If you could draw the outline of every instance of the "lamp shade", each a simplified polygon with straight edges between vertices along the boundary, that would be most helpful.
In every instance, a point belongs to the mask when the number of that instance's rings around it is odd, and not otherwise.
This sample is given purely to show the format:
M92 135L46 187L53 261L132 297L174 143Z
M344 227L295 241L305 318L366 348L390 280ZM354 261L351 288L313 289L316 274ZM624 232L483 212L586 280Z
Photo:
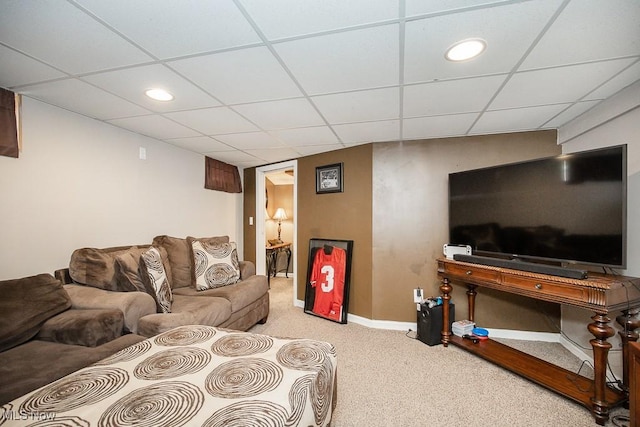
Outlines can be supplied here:
M273 219L275 219L279 221L288 219L285 211L284 208L277 208L277 209L273 217Z

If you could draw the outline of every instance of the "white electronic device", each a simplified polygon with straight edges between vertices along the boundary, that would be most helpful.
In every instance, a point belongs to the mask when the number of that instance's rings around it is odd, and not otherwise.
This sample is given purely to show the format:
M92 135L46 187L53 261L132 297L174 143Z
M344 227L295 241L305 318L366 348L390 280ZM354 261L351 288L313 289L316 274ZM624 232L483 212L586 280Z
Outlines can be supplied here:
M459 245L443 244L443 253L447 259L453 259L454 255L457 254L471 255L472 251L471 246L467 245Z

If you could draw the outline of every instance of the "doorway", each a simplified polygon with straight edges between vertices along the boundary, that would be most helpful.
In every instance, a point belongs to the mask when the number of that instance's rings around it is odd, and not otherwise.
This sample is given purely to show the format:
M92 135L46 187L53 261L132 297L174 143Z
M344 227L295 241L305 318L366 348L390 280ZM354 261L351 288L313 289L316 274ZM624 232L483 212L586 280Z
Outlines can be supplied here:
M291 270L288 275L293 278L293 302L297 301L297 277L296 273L297 261L297 160L289 161L256 168L256 274L267 274L267 268L266 245L272 240L278 240L278 228L280 228L280 240L291 242L291 258L290 262ZM280 207L286 215L286 219L279 219L273 218ZM282 185L282 189L273 189ZM281 195L290 192L290 196ZM283 186L287 186L286 191Z

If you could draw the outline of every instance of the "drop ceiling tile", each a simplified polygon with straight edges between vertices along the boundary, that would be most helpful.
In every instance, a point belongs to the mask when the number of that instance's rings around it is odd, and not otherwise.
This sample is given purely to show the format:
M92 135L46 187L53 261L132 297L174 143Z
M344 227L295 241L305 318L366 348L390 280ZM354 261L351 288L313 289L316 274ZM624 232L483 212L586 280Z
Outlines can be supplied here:
M204 153L204 155L220 161L225 162L231 164L235 164L239 162L250 163L264 164L265 162L261 159L257 158L254 156L245 152L236 150L230 151L219 151L208 153Z
M120 127L145 135L158 139L164 139L183 138L195 136L201 136L196 132L166 118L158 115L142 116L109 120L108 122Z
M486 6L494 4L505 3L510 2L510 0L495 0L491 1L485 0L448 0L444 2L417 0L405 0L406 4L405 8L406 10L405 14L407 17L425 14L437 14L445 12L454 12L465 8L481 6Z
M585 100L601 100L609 97L637 81L640 79L640 60L620 73L586 96Z
M275 148L279 148L283 146L283 144L271 135L265 132L249 132L247 133L240 133L216 136L216 139L232 147L239 149L252 149Z
M231 104L287 98L300 97L301 92L280 64L266 47L250 48L196 57L171 62L167 64L196 84L215 96L226 104Z
M254 149L244 150L248 153L254 156L263 160L267 163L276 162L290 159L299 157L298 152L286 147L281 148L259 149Z
M477 112L482 111L487 105L506 78L506 75L465 79L406 86L404 90L404 99L403 117L409 117L450 114L455 113Z
M0 87L9 88L16 86L35 83L58 78L66 77L66 75L59 71L27 56L0 45Z
M165 113L164 116L206 135L212 135L237 132L244 132L257 130L256 126L251 123L241 116L227 107L216 107L203 109Z
M325 0L321 1L313 0L240 0L243 5L269 40L327 31L390 20L398 18L399 5L397 0L374 1L366 0Z
M597 0L570 1L554 24L545 34L525 60L521 68L526 69L552 66L597 60L604 58L618 58L631 55L640 55L640 2L636 0L617 0L604 2Z
M434 138L465 135L467 131L471 126L478 115L477 113L469 113L465 114L461 114L438 116L405 119L403 122L403 140L410 140Z
M291 129L271 132L272 135L280 140L287 146L296 147L306 145L314 145L335 144L340 142L328 126L320 126L318 127L312 127L295 129Z
M560 0L541 0L506 5L439 16L407 22L406 27L404 83L426 82L445 78L449 79L469 76L506 73L513 69L542 30L560 4ZM444 59L446 49L458 41L469 38L481 38L487 41L487 48L482 55L470 61L455 63Z
M399 85L399 26L394 24L308 38L275 44L274 47L305 91L309 95Z
M352 144L369 142L388 141L395 141L399 140L400 128L400 120L392 120L388 121L380 121L365 123L357 123L337 125L331 126L345 144Z
M163 112L184 110L188 109L220 106L219 102L212 97L165 66L158 64L149 65L96 74L83 77L84 80L155 112ZM156 101L146 96L145 91L151 88L162 88L173 94L175 100L167 102Z
M141 115L150 114L147 110L77 79L66 79L62 80L21 87L18 93L73 111L78 111L87 116L99 119L112 119L135 115Z
M559 103L568 103L585 96L595 88L615 75L631 63L632 59L618 60L592 63L517 73L508 82L491 104L491 110Z
M182 1L177 4L175 0L111 0L107 2L100 0L77 0L80 4L151 53L161 59L211 51L262 42L257 34L231 0L202 1L194 0Z
M296 151L298 151L302 156L306 156L333 151L345 148L342 144L330 144L328 145L318 145L300 146L296 147Z
M523 108L505 110L489 111L483 114L473 127L469 133L474 135L483 134L513 132L535 130L539 129L552 118L568 107L568 104L559 104L555 105L551 105ZM545 126L544 129L549 129L549 126Z
M55 1L20 0L18 1L3 1L0 16L0 39L3 43L23 52L27 52L31 55L55 67L74 74L152 61L151 57L79 9L67 2Z
M392 119L399 117L399 87L387 88L318 96L312 97L312 101L330 124Z
M558 128L584 113L592 108L600 102L599 100L589 101L579 102L571 106L544 124L545 127L550 128Z
M306 99L299 98L299 99L284 100L238 105L232 108L265 130L271 130L321 125L325 123L318 113Z
M210 137L204 136L199 136L197 137L193 137L169 139L164 141L168 143L194 152L200 153L222 151L228 151L232 148Z

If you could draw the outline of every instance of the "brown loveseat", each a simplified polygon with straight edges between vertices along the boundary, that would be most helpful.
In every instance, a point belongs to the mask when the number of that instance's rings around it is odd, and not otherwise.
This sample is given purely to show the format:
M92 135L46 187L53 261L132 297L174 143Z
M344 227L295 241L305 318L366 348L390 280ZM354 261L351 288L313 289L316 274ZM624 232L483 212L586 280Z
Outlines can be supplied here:
M0 390L0 405L100 360L145 338L131 334L123 336L123 316L121 310L83 310L72 308L77 302L66 292L61 283L48 273L34 276L0 282L0 375L2 386Z
M265 322L269 312L269 297L267 280L265 276L255 274L255 265L250 262L236 261L240 280L231 284L198 291L196 286L198 269L195 264L194 243L204 245L230 245L228 236L204 238L179 238L163 235L154 238L152 244L115 247L102 249L86 248L76 250L72 255L69 268L56 271L56 276L66 284L65 289L84 303L83 308L119 308L124 312L126 330L148 337L153 336L179 326L196 324L221 327L245 331L258 322ZM158 263L163 265L168 287L162 291L156 288L162 283L151 281L142 254L148 254L151 248L157 249Z

